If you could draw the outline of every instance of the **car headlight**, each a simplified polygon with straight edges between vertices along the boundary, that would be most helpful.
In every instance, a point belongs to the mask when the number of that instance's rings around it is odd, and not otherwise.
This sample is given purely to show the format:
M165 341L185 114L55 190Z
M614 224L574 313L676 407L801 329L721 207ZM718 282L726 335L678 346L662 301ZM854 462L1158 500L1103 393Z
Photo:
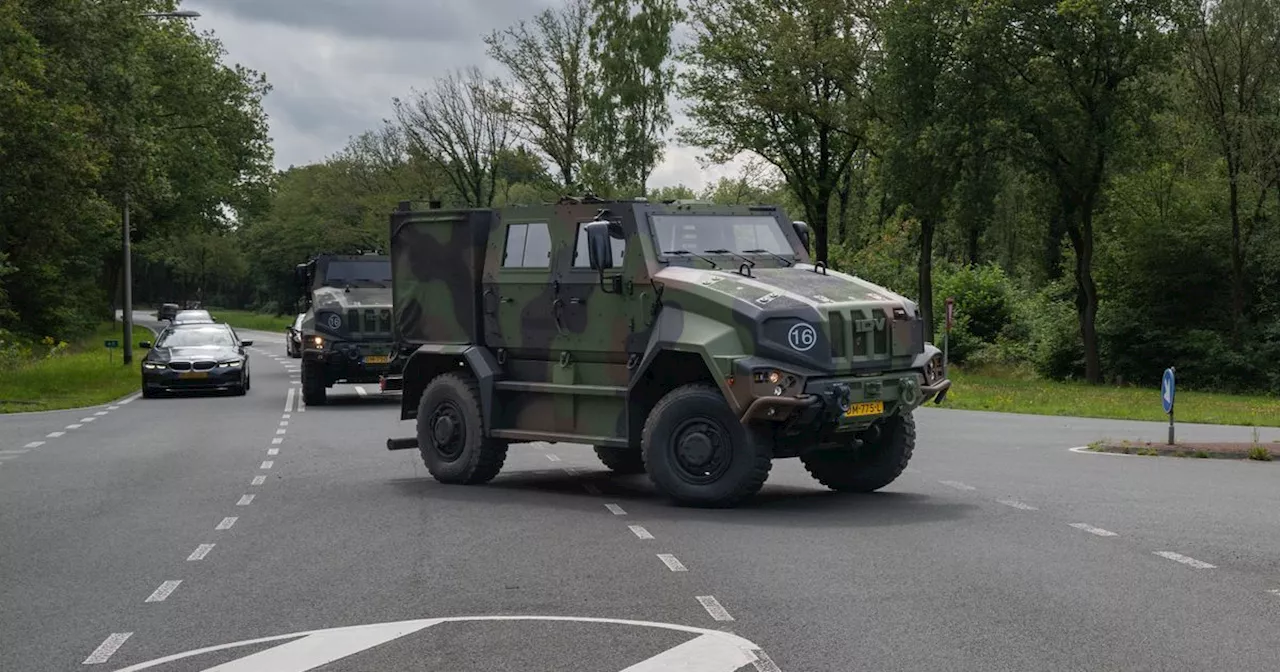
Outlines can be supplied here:
M143 362L143 369L154 370L163 368L165 367L161 364L150 362Z
M220 362L218 365L219 368L225 368L238 367L242 365L243 361L242 359L237 359L224 362Z

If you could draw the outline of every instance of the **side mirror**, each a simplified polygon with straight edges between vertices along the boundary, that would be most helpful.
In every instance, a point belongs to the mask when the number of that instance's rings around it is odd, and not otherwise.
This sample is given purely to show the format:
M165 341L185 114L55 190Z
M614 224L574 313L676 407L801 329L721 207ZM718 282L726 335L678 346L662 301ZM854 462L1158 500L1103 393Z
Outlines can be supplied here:
M253 340L244 340L240 341L240 346L247 347L252 346L254 342Z
M799 221L794 221L793 226L805 249L808 250L810 242L810 228L805 222Z
M307 268L307 264L297 264L294 269L294 276L295 284L302 286L306 284Z
M613 268L612 251L609 228L610 224L604 221L594 221L585 225L584 229L587 235L589 262L590 266L593 270L602 271Z
M150 349L152 346L151 342L147 341L142 341L137 345L141 349Z

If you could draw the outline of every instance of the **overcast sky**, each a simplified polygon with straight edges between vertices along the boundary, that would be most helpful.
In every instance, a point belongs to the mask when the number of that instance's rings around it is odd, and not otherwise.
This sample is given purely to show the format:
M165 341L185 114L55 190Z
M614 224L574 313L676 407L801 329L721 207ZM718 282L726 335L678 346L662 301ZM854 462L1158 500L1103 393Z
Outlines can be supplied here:
M392 114L391 99L425 87L452 69L474 64L497 76L503 69L486 56L482 36L532 16L555 0L186 0L181 8L199 11L202 16L194 21L198 31L212 30L228 51L227 59L264 73L273 88L265 100L278 168L320 161L342 149L348 138L377 125ZM666 156L648 181L651 188L682 183L698 190L707 182L735 171L730 166L700 170L697 150L668 144ZM683 121L678 101L672 101L677 123Z

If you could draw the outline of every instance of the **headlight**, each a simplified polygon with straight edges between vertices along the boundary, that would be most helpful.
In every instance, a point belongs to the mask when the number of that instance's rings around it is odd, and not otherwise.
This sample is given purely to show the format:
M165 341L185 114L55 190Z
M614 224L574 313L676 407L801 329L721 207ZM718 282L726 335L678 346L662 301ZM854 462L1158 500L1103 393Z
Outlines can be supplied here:
M165 367L161 364L150 362L143 362L143 368L145 369L152 370L164 368Z
M238 367L242 365L243 361L242 359L237 359L224 362L221 362L218 364L219 368L225 368Z
M312 339L313 344L317 347L323 347L324 343L324 339L320 336L314 336Z

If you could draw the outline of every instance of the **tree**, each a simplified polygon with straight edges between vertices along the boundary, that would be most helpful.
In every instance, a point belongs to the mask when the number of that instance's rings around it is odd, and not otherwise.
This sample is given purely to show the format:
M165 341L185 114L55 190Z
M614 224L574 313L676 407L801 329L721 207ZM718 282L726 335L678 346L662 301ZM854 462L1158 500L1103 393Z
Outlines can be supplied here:
M511 135L510 115L494 82L486 80L479 68L472 66L437 80L430 91L415 92L412 100L393 99L396 115L412 147L419 156L436 165L448 178L468 207L487 207L493 204L499 154L510 145Z
M522 21L501 32L495 31L485 38L489 55L506 67L513 82L502 85L503 94L512 102L512 112L523 138L548 157L557 169L563 186L572 189L585 154L584 136L588 115L586 88L589 82L592 63L589 57L587 32L590 15L590 0L566 0L562 8L545 10L534 17L531 27Z
M1183 56L1200 114L1211 129L1226 167L1231 234L1231 304L1235 335L1239 337L1245 318L1248 284L1245 255L1251 244L1255 228L1262 218L1268 191L1280 183L1280 10L1272 0L1202 0L1185 28L1187 43ZM1252 208L1242 217L1241 190L1248 190Z
M1142 85L1167 64L1169 37L1164 27L1173 14L1170 0L995 0L975 8L976 26L970 33L975 49L984 44L986 65L995 70L1012 149L1049 178L1059 201L1054 215L1074 250L1077 318L1085 355L1085 378L1093 384L1103 381L1096 328L1098 289L1093 277L1095 242L1094 222L1115 155L1126 136L1126 123L1137 118L1153 90Z
M865 141L868 90L867 57L875 39L865 0L798 0L787 4L750 0L691 0L689 9L696 39L680 56L691 67L682 79L681 92L691 103L688 113L693 123L679 133L684 142L706 149L714 161L727 161L745 150L754 152L778 168L802 206L806 220L813 228L817 259L827 260L829 210L832 200L849 173L854 157Z
M683 15L675 0L592 0L596 15L589 31L591 56L596 65L589 97L591 144L595 152L598 169L613 189L622 194L644 196L648 177L662 157L665 133L672 121L667 100L675 81L674 67L668 62L672 52L671 32Z

